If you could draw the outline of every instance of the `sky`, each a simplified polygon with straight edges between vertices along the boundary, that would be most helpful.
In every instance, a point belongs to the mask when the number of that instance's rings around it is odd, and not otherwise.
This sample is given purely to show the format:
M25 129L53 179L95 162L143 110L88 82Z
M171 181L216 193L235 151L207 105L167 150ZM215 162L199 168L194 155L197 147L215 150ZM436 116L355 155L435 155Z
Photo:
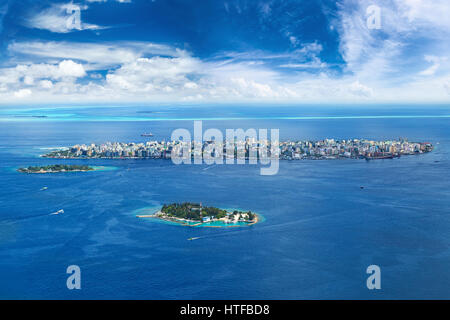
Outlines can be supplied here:
M177 102L182 103L332 103L339 102L448 103L450 99L450 1L446 0L259 0L86 0L72 1L0 0L0 105L19 104L109 104Z

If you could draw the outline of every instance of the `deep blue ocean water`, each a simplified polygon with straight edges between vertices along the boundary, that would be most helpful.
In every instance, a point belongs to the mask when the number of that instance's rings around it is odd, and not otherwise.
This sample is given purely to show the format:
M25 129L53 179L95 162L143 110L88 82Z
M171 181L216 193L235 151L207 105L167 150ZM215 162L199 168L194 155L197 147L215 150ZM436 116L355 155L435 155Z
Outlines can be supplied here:
M0 110L0 298L7 299L286 299L383 299L450 298L450 110L449 106L379 107L239 107L214 106L207 107L148 107L21 110L12 108ZM279 173L273 176L260 176L258 165L175 165L169 160L58 160L38 158L48 148L111 141L146 141L139 134L151 131L157 140L168 139L175 128L193 129L193 119L202 119L205 128L280 128L280 139L366 138L383 139L406 137L411 141L431 141L436 147L432 153L389 160L281 161ZM135 218L135 211L141 208L182 201L191 201L224 208L244 208L260 213L266 218L264 222L250 227L234 228L192 228ZM75 163L118 167L110 171L41 175L19 174L13 170L18 167L53 163ZM366 286L366 269L371 263L381 267L381 290L368 290ZM73 264L80 266L82 274L82 290L68 290L66 268ZM64 208L64 215L48 215Z

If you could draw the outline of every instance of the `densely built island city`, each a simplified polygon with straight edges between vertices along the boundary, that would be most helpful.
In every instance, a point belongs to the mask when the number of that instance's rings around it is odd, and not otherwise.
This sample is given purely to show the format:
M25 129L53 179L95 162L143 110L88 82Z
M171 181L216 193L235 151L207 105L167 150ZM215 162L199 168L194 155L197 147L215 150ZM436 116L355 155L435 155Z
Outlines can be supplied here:
M181 157L186 147L191 157L202 157L206 155L215 157L222 150L221 156L227 158L251 159L260 155L262 150L269 157L276 156L283 160L294 160L309 159L313 160L328 159L342 159L346 158L357 159L384 159L429 152L433 150L433 145L428 142L410 142L406 139L377 141L364 139L353 139L343 140L327 139L316 141L289 141L273 144L268 140L258 140L249 138L243 141L233 141L231 150L226 142L218 144L213 141L198 142L168 141L150 141L143 143L134 143L108 142L103 144L75 145L71 147L58 149L42 156L47 158L70 159L82 158L121 159L170 159L175 153Z

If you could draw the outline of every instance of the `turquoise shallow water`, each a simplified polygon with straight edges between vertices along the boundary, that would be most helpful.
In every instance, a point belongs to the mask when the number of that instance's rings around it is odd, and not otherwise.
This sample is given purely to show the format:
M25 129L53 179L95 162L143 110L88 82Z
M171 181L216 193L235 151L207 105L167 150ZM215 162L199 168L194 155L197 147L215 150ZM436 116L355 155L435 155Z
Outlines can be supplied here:
M249 226L248 223L242 222L238 222L234 223L226 224L220 221L211 221L213 222L208 222L203 224L200 226L198 227L247 227Z
M445 117L413 117L419 115L447 115L449 108L427 106L408 108L369 107L363 108L312 107L292 108L224 108L156 107L60 110L65 114L83 114L95 118L98 114L110 117L140 117L144 111L175 119L196 118L238 118L242 120L204 120L204 131L208 128L279 128L281 139L365 138L384 139L406 137L413 141L430 141L438 147L430 154L377 161L352 160L334 161L282 161L277 176L260 176L259 165L176 165L164 160L60 160L61 163L112 167L116 170L54 175L24 175L9 169L14 167L51 164L56 161L38 157L49 148L85 143L103 143L107 141L147 141L140 134L151 130L157 140L167 139L175 128L193 129L193 121L42 121L38 119L0 122L0 298L79 299L111 298L116 299L364 299L384 298L407 299L450 298L450 211L450 146L449 119ZM223 208L240 208L260 213L267 220L247 228L190 228L136 218L134 213L141 208L157 207L164 203L190 201ZM71 291L66 288L66 267L74 263L82 269L82 291ZM380 265L382 273L382 290L376 291L366 289L366 267L372 264ZM367 118L280 120L275 117L349 116L385 115L398 116L387 118ZM64 214L49 215L63 208ZM250 272L253 277L242 277Z
M322 113L312 112L313 108L299 112L299 108L291 107L263 108L255 112L254 108L248 108L237 106L222 107L220 112L210 112L215 108L195 107L174 108L168 107L124 107L104 108L86 106L77 108L58 107L50 108L6 108L0 109L0 121L8 122L39 121L43 122L54 121L115 121L119 122L128 121L134 122L173 121L191 121L195 120L214 121L259 120L334 120L357 119L415 119L438 118L450 118L448 109L436 106L431 112L427 109L420 108L408 113L402 112L403 107L393 112L393 108L385 106L381 108L365 108L366 110L347 108L341 109L339 114L329 106L326 114Z
M353 119L411 119L434 118L450 118L450 115L398 115L387 115L345 116L294 116L290 117L276 116L262 117L254 116L249 118L247 117L185 117L181 118L165 117L151 118L153 117L113 117L91 116L87 117L74 114L50 114L42 118L35 118L31 117L33 121L49 122L50 121L70 121L74 122L83 121L107 121L124 122L122 121L141 122L168 121L192 121L196 120L209 121L220 121L243 120L251 119L252 120L263 120L267 119L276 120L330 120ZM0 121L7 122L7 121L16 122L30 121L30 117L16 117L7 115L7 116L0 117Z
M112 171L120 169L118 167L110 166L92 166L95 170L96 171Z

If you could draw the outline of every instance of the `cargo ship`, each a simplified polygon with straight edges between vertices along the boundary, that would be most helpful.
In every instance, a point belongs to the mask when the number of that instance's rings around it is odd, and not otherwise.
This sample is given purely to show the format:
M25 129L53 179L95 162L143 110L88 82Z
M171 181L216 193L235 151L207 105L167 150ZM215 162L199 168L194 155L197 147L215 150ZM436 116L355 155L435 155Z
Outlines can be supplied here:
M388 155L383 155L367 156L363 157L368 161L370 160L385 159L392 159L401 156L398 154L386 154Z

